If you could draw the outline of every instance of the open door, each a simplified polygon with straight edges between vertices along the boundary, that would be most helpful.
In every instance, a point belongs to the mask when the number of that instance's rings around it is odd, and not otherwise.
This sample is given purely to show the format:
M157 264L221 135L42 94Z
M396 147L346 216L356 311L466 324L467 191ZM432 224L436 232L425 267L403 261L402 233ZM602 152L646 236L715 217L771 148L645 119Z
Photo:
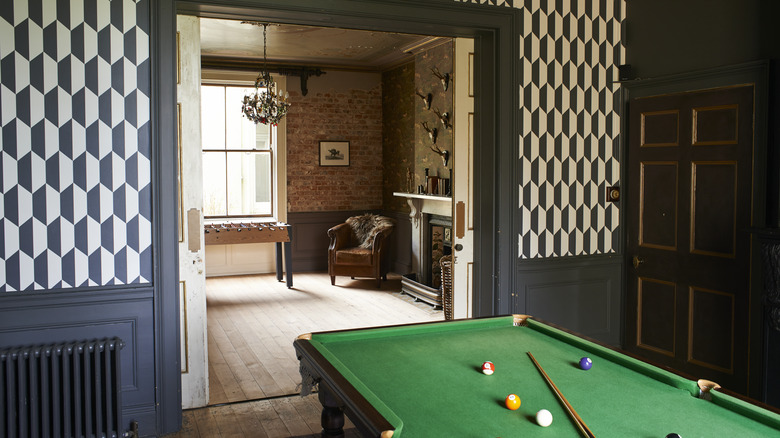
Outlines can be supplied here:
M472 316L473 274L473 236L474 232L473 195L473 134L474 112L473 73L474 43L472 39L456 38L454 45L454 128L453 225L453 318L464 318Z
M179 55L177 96L178 122L178 151L179 255L179 284L181 320L181 348L182 408L204 407L208 402L208 386L206 330L206 305L205 288L203 218L202 157L200 107L201 84L200 61L200 18L180 15L177 19L177 42Z

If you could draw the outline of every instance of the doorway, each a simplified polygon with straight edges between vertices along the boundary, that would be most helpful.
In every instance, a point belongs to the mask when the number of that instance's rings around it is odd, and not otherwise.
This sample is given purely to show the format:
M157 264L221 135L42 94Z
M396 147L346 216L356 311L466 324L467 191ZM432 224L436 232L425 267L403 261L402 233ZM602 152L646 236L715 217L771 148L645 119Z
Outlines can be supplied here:
M175 94L175 38L168 24L174 22L176 13L223 18L246 19L388 31L467 37L475 39L475 76L476 106L474 171L475 181L475 262L473 270L474 300L474 317L495 314L500 294L508 295L514 274L510 268L499 269L496 263L510 264L517 251L512 239L499 239L499 228L503 235L510 235L514 227L510 208L516 188L500 183L512 173L518 136L514 122L518 109L518 96L512 90L516 75L517 29L520 24L518 11L510 8L496 8L464 3L444 2L439 3L395 2L386 4L340 0L328 3L328 13L323 13L320 2L312 0L296 3L294 8L284 1L267 1L254 7L239 6L239 2L223 2L218 5L189 1L176 2L177 11L168 4L157 4L152 15L158 42L153 52L155 64L154 78L159 87L153 106L158 122L152 133L157 144L170 146L153 149L156 155L157 195L161 200L157 222L164 225L157 235L161 242L158 252L163 259L176 252L175 173L165 170L174 168L176 135ZM160 432L175 430L178 416L172 414L180 411L178 354L180 341L178 328L179 308L176 297L166 295L175 289L176 269L163 269L155 291L161 304L156 309L161 325L159 356L160 374L168 384L159 387L161 415L158 423Z
M274 387L273 384L266 386L267 389L262 389L258 387L257 390L244 391L242 386L258 386L263 383L252 381L250 384L247 376L250 374L249 366L257 365L257 358L266 355L276 357L283 356L283 353L274 353L270 354L267 350L260 353L250 351L251 348L241 348L237 344L253 345L259 349L262 347L259 343L246 339L242 329L233 322L241 320L241 318L234 319L230 316L222 320L228 322L229 328L221 328L219 332L219 338L220 342L216 342L217 337L212 336L212 319L210 313L209 318L209 349L209 357L215 356L219 355L219 360L215 362L218 366L211 366L214 370L209 372L209 380L213 382L209 385L217 391L210 391L212 395L212 399L208 404L220 403L255 398L259 398L270 395L273 396L285 395L294 390L294 384L291 388L285 387ZM219 344L232 344L236 347L229 352L225 351L218 355L215 347ZM289 380L294 383L294 373L286 372L277 375L284 381ZM236 304L244 300L244 304L251 304L250 294L244 295L240 297ZM230 370L231 360L242 368L240 373ZM214 385L214 381L215 377L222 381L231 381L231 385ZM267 377L272 377L273 373L266 367L261 374ZM228 288L234 290L243 289L235 285ZM293 339L295 335L300 333L296 332L292 335L285 338ZM370 325L366 323L355 323L359 326ZM244 319L244 323L251 323L250 319ZM384 324L388 324L392 322L388 320L380 323ZM289 291L288 294L295 295L295 291ZM186 158L182 163L186 167ZM190 330L190 334L199 330ZM191 393L196 391L185 391L185 393ZM192 288L189 288L190 293L194 292ZM232 359L241 358L238 362ZM246 282L239 279L238 283ZM220 397L214 397L215 392ZM250 360L243 360L247 356ZM252 288L243 287L244 290ZM292 297L293 301L297 297ZM192 305L189 310L193 310ZM182 342L187 342L185 338ZM210 289L207 285L206 290ZM231 334L234 338L230 339ZM218 286L213 289L219 289Z

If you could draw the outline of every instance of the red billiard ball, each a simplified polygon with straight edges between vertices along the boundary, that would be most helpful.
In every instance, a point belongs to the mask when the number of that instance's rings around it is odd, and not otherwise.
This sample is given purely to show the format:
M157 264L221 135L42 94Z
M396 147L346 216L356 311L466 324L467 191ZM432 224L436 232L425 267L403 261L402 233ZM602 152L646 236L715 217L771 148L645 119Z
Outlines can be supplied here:
M491 375L494 373L495 369L494 365L491 361L487 361L482 364L482 372L486 375Z
M515 394L509 394L506 398L505 403L506 407L511 410L516 410L520 407L521 403L521 401L519 397Z

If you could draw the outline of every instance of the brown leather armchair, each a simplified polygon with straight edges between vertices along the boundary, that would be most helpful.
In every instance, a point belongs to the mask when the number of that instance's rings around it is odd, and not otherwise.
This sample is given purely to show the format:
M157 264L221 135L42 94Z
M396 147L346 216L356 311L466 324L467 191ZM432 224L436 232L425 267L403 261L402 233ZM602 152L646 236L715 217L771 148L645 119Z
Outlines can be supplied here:
M328 234L330 241L328 252L328 270L332 285L335 285L335 276L366 277L376 278L378 288L381 288L381 280L386 280L389 264L386 256L387 240L393 229L392 219L377 215L368 214L349 218L343 223L329 229Z

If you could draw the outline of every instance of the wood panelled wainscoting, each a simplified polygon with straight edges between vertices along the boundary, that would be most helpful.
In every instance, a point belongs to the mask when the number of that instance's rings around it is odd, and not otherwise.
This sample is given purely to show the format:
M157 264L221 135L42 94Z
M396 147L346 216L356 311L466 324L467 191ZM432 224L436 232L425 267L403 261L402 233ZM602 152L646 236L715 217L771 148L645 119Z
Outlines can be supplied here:
M408 213L392 211L374 211L355 210L353 211L344 211L288 213L287 222L293 226L293 232L292 247L294 272L327 271L327 253L329 242L327 234L328 229L343 222L349 217L369 213L379 214L392 218L395 222L395 228L390 238L389 256L392 262L390 271L403 275L412 271L411 237L411 224Z
M523 259L517 261L518 281L516 291L512 294L511 313L526 313L550 322L562 325L569 329L614 346L621 346L621 275L622 267L620 255L606 255L544 259Z

